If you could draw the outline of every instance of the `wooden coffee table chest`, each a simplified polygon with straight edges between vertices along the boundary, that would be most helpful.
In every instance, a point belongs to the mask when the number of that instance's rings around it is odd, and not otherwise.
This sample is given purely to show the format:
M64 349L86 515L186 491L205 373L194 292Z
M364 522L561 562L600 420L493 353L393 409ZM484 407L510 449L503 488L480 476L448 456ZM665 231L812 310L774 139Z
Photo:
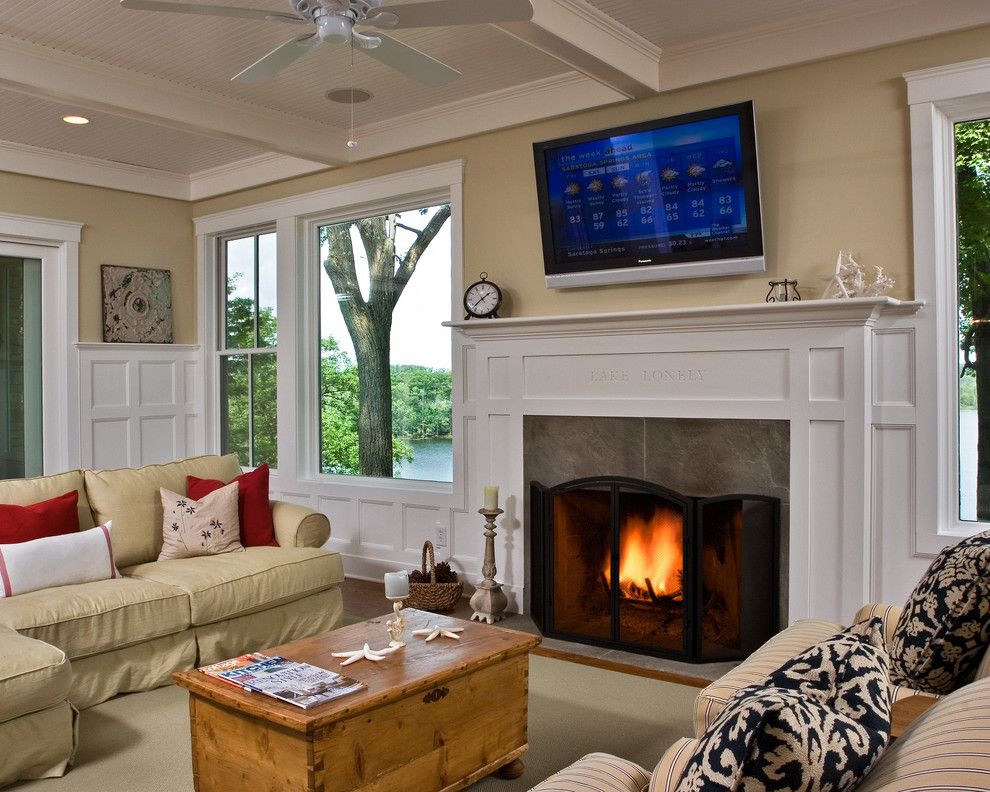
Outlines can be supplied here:
M176 683L189 691L193 773L197 792L227 792L240 789L346 792L355 790L435 792L460 789L513 762L527 750L528 652L541 641L538 636L408 609L405 647L380 662L361 661L342 669L332 652L358 649L366 642L376 649L387 644L386 616L262 651L344 673L367 683L367 689L306 711L259 693L245 691L195 670L173 675ZM429 643L411 636L412 630L438 624L463 627L460 641L440 637Z

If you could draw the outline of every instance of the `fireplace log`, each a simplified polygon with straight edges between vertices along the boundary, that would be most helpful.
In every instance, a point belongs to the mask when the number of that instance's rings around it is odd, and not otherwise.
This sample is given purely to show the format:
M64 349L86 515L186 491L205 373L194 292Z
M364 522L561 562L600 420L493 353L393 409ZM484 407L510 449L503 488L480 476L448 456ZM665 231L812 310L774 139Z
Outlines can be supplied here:
M648 592L654 604L659 604L660 598L656 594L653 588L651 580L647 577L645 581Z
M599 580L601 583L605 592L606 596L611 597L611 592L609 583L603 572L599 572Z

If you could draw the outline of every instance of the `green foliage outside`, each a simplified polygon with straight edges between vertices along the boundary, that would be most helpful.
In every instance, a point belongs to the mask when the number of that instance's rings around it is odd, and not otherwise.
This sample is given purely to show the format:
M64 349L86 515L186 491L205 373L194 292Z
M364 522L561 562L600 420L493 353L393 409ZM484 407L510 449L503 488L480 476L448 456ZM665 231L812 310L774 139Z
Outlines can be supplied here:
M978 428L976 509L978 520L990 520L990 398L978 399L979 392L990 393L990 119L957 124L955 128L955 154L957 193L957 241L959 309L959 343L961 356L960 407L964 410L970 402L976 407Z
M225 434L224 453L237 453L242 465L277 464L277 439L276 356L274 351L250 355L232 355L221 358ZM358 447L359 382L357 366L332 336L321 340L321 465L324 473L359 474ZM451 432L451 371L412 365L392 365L391 370L393 409L393 465L413 460L412 448L402 440L436 437L449 437ZM248 298L229 298L227 302L226 337L246 346L252 344L254 301ZM258 331L262 339L276 340L276 315L269 307L258 313ZM253 392L254 454L250 453L249 395L248 388L249 369L253 374Z
M358 438L359 394L358 366L339 346L335 339L328 337L321 340L321 465L324 473L360 475ZM413 459L412 448L403 440L433 437L449 437L451 432L451 371L412 365L392 365L391 369L393 420L392 454L394 467Z

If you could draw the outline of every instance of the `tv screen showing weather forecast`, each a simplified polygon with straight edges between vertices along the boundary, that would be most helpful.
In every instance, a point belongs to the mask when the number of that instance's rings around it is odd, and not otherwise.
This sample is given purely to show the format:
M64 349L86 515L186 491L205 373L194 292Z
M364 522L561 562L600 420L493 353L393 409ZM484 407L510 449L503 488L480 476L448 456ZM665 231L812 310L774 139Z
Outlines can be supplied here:
M671 264L759 258L761 270L763 250L752 103L742 104L535 145L535 149L547 276L604 269L649 267L663 279L662 267ZM680 267L672 277L691 277L691 268Z

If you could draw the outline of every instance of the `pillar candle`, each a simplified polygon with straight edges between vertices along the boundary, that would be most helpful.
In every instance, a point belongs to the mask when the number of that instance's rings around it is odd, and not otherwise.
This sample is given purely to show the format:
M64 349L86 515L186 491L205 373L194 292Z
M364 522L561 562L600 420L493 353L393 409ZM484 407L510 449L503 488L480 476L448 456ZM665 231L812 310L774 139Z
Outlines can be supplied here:
M484 508L490 510L494 510L498 508L498 486L486 486L484 489Z
M403 598L408 597L410 593L408 572L403 571L393 572L385 573L384 577L385 589L385 596L388 598Z

